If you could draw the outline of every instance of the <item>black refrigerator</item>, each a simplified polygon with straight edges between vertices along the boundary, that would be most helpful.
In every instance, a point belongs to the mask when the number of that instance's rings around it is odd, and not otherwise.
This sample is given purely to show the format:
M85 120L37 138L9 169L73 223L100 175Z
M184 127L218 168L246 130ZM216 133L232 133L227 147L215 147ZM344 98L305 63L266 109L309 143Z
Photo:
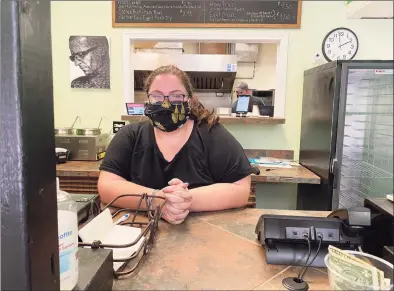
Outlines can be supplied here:
M321 184L298 184L297 209L304 210L332 210L357 206L363 206L365 197L383 197L393 193L393 61L371 60L335 61L304 71L300 150L299 163L313 172L321 178Z

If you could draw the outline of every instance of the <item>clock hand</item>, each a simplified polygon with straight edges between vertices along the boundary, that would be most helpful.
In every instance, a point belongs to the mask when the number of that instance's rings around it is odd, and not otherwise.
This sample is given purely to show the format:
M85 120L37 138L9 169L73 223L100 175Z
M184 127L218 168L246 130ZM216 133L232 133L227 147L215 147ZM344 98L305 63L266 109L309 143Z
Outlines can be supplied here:
M340 47L341 47L351 42L352 41L349 41L339 46Z
M341 50L342 50L341 46L342 48L341 42L340 33L338 33L339 39L339 48L341 48Z

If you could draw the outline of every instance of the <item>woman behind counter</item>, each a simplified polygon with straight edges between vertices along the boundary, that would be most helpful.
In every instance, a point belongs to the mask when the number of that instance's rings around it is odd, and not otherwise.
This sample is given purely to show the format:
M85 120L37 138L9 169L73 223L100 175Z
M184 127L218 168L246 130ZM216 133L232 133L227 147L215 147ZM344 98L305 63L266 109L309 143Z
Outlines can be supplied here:
M194 95L191 83L186 73L174 66L164 66L155 70L147 79L145 85L148 99L145 108L145 114L150 121L126 125L115 135L108 148L104 159L100 167L100 175L98 183L98 190L102 201L107 204L121 194L139 194L144 193L165 197L167 201L163 209L163 218L174 225L184 221L190 211L211 211L242 207L246 205L250 192L250 175L253 170L240 144L218 121L218 117L206 110ZM139 198L130 197L117 200L117 207L135 207Z

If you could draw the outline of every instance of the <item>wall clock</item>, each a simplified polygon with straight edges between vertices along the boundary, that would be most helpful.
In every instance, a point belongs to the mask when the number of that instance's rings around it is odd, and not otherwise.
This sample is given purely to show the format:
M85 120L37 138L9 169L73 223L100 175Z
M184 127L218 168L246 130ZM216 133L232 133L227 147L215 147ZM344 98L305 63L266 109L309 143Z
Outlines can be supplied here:
M322 52L324 56L327 61L344 60L349 60L353 59L356 55L359 47L358 39L355 33L350 29L340 27L342 28L336 28L330 31L326 36L323 41L322 46Z

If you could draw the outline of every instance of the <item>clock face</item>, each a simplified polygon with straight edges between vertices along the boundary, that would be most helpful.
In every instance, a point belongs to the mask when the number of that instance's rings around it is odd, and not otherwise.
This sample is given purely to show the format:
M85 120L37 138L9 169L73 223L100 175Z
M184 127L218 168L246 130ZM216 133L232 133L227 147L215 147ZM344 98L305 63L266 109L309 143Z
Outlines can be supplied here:
M345 28L336 28L328 33L323 42L322 49L323 54L327 61L344 60L350 60L354 58L357 53L359 45L357 36L354 32L349 29Z

